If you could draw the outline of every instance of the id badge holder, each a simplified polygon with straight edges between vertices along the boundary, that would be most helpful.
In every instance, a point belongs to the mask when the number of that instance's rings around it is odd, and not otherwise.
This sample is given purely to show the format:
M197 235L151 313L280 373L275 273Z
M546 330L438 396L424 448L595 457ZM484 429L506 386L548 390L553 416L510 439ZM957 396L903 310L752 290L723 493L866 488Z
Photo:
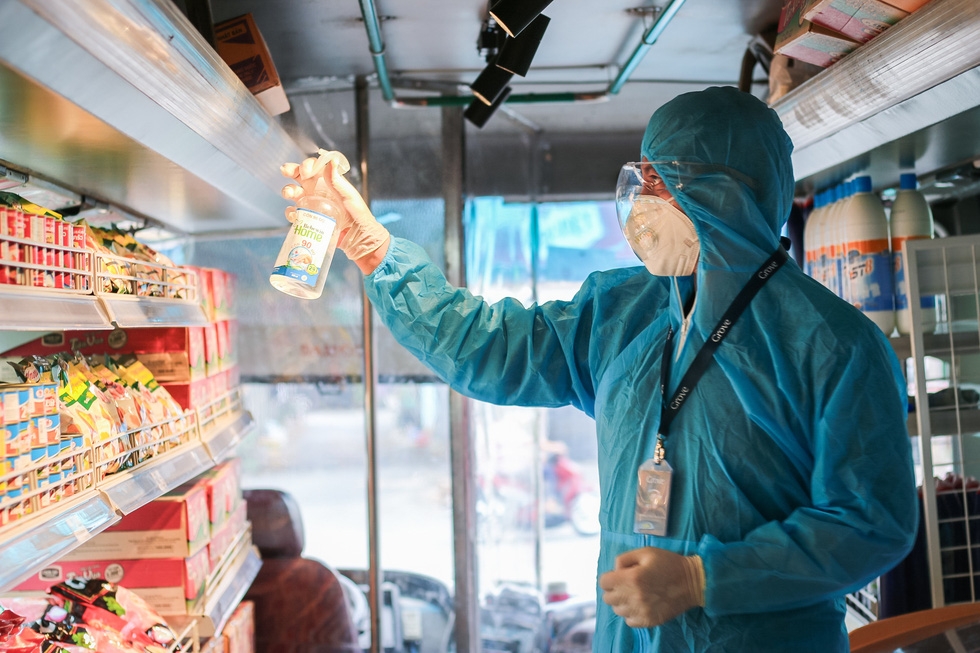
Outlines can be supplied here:
M667 531L672 473L672 469L665 459L658 463L653 458L643 463L638 470L638 479L634 528L634 532L644 534L660 536L665 536Z

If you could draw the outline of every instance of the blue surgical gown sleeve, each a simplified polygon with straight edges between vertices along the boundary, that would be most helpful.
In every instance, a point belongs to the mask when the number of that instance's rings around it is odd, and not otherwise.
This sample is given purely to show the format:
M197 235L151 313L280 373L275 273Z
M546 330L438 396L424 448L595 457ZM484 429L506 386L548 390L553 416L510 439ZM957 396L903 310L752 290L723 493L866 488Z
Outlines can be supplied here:
M768 522L747 534L741 541L723 542L708 533L702 537L697 551L703 558L707 578L706 609L711 616L800 608L862 587L901 560L912 546L917 518L912 467L905 421L905 382L893 353L876 328L854 337L849 344L858 355L851 356L848 363L826 370L827 379L814 389L813 471L810 480L812 506L796 508L785 520ZM894 384L880 378L880 371L891 368Z
M365 281L368 296L397 340L452 387L463 394L489 403L554 407L572 404L591 416L594 412L594 384L589 368L589 341L587 327L578 332L580 321L592 309L593 291L587 282L572 302L550 302L527 311L516 299L508 298L491 305L463 288L452 287L419 246L403 239L393 238L383 262Z

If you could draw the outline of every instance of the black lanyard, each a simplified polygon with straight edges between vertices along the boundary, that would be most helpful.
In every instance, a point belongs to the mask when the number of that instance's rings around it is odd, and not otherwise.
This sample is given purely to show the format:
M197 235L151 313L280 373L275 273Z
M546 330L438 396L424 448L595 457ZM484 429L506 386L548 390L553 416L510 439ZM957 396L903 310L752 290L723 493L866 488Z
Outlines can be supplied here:
M660 464L664 456L663 440L667 434L671 423L692 393L694 388L709 366L716 351L753 298L761 288L788 259L787 251L781 245L762 265L754 274L732 302L695 358L681 380L677 390L670 399L666 401L666 391L672 360L672 348L674 336L673 327L669 328L664 348L661 372L662 409L654 462Z

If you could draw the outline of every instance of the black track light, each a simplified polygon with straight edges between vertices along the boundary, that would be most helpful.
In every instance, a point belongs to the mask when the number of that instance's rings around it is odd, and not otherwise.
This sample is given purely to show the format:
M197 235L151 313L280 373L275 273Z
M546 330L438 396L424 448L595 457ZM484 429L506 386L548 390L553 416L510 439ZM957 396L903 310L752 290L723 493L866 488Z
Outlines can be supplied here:
M511 80L513 73L498 67L492 62L485 68L470 86L473 93L479 100L486 105L490 105L494 102Z
M553 0L496 0L489 9L490 16L512 37L519 35Z
M511 93L512 89L507 86L497 97L492 104L488 105L477 99L471 102L463 114L466 119L478 128L482 128L494 113L506 100Z
M550 17L543 15L539 15L531 22L529 26L516 37L507 37L496 60L496 66L512 73L523 77L527 74L538 47L550 22Z

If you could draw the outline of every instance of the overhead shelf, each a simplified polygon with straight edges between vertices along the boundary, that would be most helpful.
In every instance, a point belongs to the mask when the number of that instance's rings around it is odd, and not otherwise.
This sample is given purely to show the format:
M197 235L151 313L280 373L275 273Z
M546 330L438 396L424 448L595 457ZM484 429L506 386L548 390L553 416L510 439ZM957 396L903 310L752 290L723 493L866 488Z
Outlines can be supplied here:
M248 411L240 410L229 415L217 425L211 434L205 433L201 436L204 440L204 445L212 459L217 463L226 459L232 455L238 445L256 424Z
M28 519L8 532L0 532L0 591L12 587L90 539L119 520L120 516L113 510L105 496L97 492L91 492L60 504L56 511L46 513L41 524Z
M91 295L36 291L27 291L14 286L0 286L0 303L4 309L0 311L0 330L37 331L99 329L113 329L110 320L103 304L95 297Z
M160 455L133 469L108 477L94 488L41 513L37 513L10 527L0 530L0 592L7 590L31 575L46 567L128 514L220 462L209 454L204 442L214 441L229 443L236 442L252 425L251 416L237 415L217 424L206 440L192 441ZM223 456L230 455L228 446L219 448Z
M101 295L99 299L107 314L109 321L123 328L171 326L204 326L208 324L208 319L199 303L162 298L146 298L123 295L115 296Z
M210 457L202 444L196 443L178 448L173 455L163 455L131 470L114 475L112 479L98 488L113 506L123 514L128 514L156 498L168 492L212 467L215 463Z
M139 216L150 217L174 229L188 233L283 227L280 166L284 161L300 161L305 155L275 118L271 117L170 0L100 0L67 4L60 0L11 0L0 4L0 160L71 190L85 189L85 194Z
M980 133L980 68L980 49L976 45L980 27L980 5L973 0L934 0L773 104L794 144L793 164L797 180L811 179L812 185L822 187L862 170L871 173L876 185L896 184L902 168L922 174L975 157ZM939 129L949 120L953 138L931 138L929 148L924 148L921 136L916 143L901 141L930 128Z
M178 326L206 326L209 320L199 303L184 300L126 295L90 295L40 291L0 285L0 330L31 331L82 330L111 330L117 325L124 328Z

